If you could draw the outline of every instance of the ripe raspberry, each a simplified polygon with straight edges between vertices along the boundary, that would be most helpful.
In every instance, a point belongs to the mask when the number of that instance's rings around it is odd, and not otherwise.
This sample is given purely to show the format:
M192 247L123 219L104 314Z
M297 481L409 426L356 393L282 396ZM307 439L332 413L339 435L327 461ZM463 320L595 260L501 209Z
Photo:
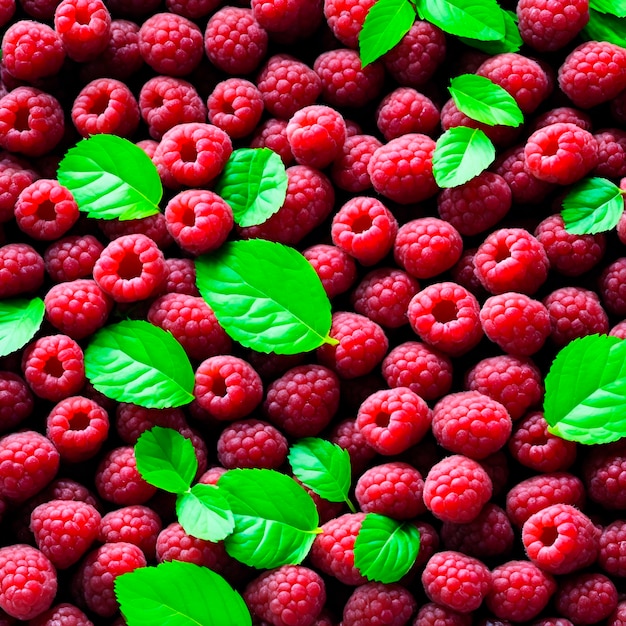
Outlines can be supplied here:
M54 27L61 39L66 54L73 60L81 63L92 60L98 56L106 48L110 34L111 16L107 8L102 0L62 0L55 9L54 16Z
M374 152L368 163L368 171L374 189L383 196L400 204L410 204L420 202L434 195L438 189L432 170L432 158L435 147L435 141L423 133L408 133L386 143Z
M626 521L622 520L618 520L609 524L602 529L599 540L598 564L605 572L611 576L626 576Z
M560 581L559 587L554 598L554 605L559 614L567 618L577 625L597 623L607 618L616 608L618 604L618 593L614 583L603 574L592 572L574 574Z
M577 107L588 109L602 103L609 101L626 88L626 49L617 45L604 41L589 41L579 45L569 53L559 68L558 73L558 82L561 90Z
M474 258L476 275L485 288L492 294L502 294L509 291L514 291L529 295L534 294L547 278L549 267L549 261L545 250L540 242L524 228L503 228L490 233L483 241L478 248Z
M57 283L75 280L81 278L86 278L90 276L96 261L105 247L93 236L94 235L69 235L51 243L46 249L43 256L46 272L53 282Z
M252 0L251 5L254 15L265 29L273 42L283 45L290 45L307 38L317 31L323 21L323 0L315 0L304 2L300 0L289 0L285 4L279 0Z
M421 578L426 594L432 601L462 613L468 613L477 610L491 589L491 574L486 565L477 559L455 551L446 550L434 554L425 565Z
M207 102L208 116L209 121L226 132L232 139L241 138L251 134L258 124L263 113L264 107L262 94L252 82L241 78L232 77L218 83L210 94Z
M341 151L330 166L330 174L335 185L341 189L355 193L362 192L373 187L367 168L373 154L382 144L377 138L371 135L356 134L347 136Z
M356 279L357 272L355 260L342 249L328 244L315 244L301 252L313 267L321 281L328 298L332 299L336 296L350 289Z
M432 466L425 479L424 492L423 496L426 507L439 519L446 522L459 523L467 523L474 520L491 497L493 489L492 481L484 468L476 461L462 455L450 455Z
M625 340L626 336L626 320L622 320L611 327L611 328L608 334L611 336L615 336Z
M11 155L7 152L2 152L6 156L0 160L0 223L8 222L14 218L14 206L18 196L22 190L34 182L40 175L32 169L26 161L16 156Z
M453 281L464 287L477 297L486 297L487 293L483 286L478 279L475 273L474 258L477 248L473 247L464 249L459 260L450 270L450 276Z
M123 235L136 234L141 234L150 238L163 250L167 248L174 243L173 239L167 229L164 213L160 212L147 217L128 220L119 220L118 218L107 220L102 219L97 222L99 228L108 240L116 239Z
M282 119L270 118L257 127L249 143L249 147L254 148L268 148L279 155L285 167L291 166L294 162L294 158L290 148L286 133L287 121Z
M156 425L181 431L189 427L182 411L177 408L151 409L128 403L120 402L115 409L115 427L118 435L127 444L134 445L142 433Z
M19 620L31 620L50 608L55 598L58 586L56 572L51 562L42 552L31 546L19 543L0 548L0 608L9 615Z
M28 386L23 378L14 372L8 371L0 371L0 433L15 430L17 426L23 422L32 412L34 407L34 398Z
M365 438L358 427L355 418L347 418L337 423L330 433L328 439L349 452L353 477L357 476L364 470L367 465L376 455L376 451L369 446Z
M142 58L156 73L171 76L185 76L191 73L199 64L203 55L203 46L204 40L200 28L192 21L182 16L167 12L154 14L144 21L140 28L139 35L139 48Z
M418 611L414 620L411 626L471 626L472 622L472 615L460 613L440 604L429 602L422 605Z
M598 163L592 172L593 175L608 178L621 178L626 176L626 131L616 128L610 128L593 134L598 144Z
M0 4L0 25L5 26L11 19L15 13L16 9L16 0L3 0Z
M487 607L494 615L503 620L511 620L515 622L527 622L535 617L544 610L557 587L557 583L551 575L527 560L513 560L498 565L492 571L492 587L485 601Z
M200 296L199 291L196 285L196 278L195 265L193 260L188 258L177 258L171 257L165 259L166 273L166 283L164 289L164 293L176 293L194 296Z
M375 0L325 0L323 10L326 21L335 38L345 46L354 49L358 48L358 37L364 22L366 16Z
M387 141L408 133L421 133L429 135L438 127L440 119L440 112L436 105L425 95L410 87L400 87L385 96L380 103L376 111L376 124L378 129Z
M248 361L261 377L265 383L271 383L277 378L284 374L291 368L303 364L307 353L283 354L258 352L249 348L245 354Z
M402 585L394 583L369 582L356 588L347 600L343 610L343 618L341 622L343 626L367 626L383 619L390 626L403 626L407 624L417 607L417 603L412 593Z
M624 284L624 278L626 275L626 257L620 257L605 267L599 278L599 289L603 304L608 312L620 316L626 315L626 287Z
M0 247L0 298L8 298L38 290L44 283L44 260L32 246L24 243L10 243Z
M166 0L166 6L169 11L181 15L190 19L198 19L210 14L216 9L217 9L220 3L215 0Z
M152 509L142 505L135 505L115 509L103 515L98 529L97 540L103 543L128 542L138 546L149 560L155 559L157 537L162 529L161 517Z
M309 568L301 565L285 565L262 573L247 584L243 592L243 597L246 604L255 617L277 626L313 626L323 608L326 601L326 591L324 581L316 572Z
M364 316L354 313L342 311L333 313L329 336L335 339L340 343L333 345L328 342L317 349L316 354L320 363L332 369L343 379L356 378L372 372L384 357L389 345L387 336L381 326Z
M612 444L593 448L586 456L583 462L582 475L589 498L609 510L621 510L626 509L626 493L623 488L626 481L626 444L623 440Z
M82 610L73 604L67 602L63 602L52 606L51 608L29 621L29 626L93 626L93 622L88 617Z
M407 314L411 327L424 343L451 356L458 356L464 354L479 343L483 336L480 318L480 306L475 296L462 286L451 282L443 282L429 285L417 293L409 303Z

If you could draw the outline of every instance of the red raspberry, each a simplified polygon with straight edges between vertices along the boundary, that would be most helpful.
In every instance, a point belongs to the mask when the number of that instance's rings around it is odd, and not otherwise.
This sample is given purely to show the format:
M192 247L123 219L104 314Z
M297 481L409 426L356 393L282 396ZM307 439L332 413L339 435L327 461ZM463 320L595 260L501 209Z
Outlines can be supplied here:
M316 572L309 568L301 565L284 565L260 574L247 584L243 592L243 598L252 614L260 620L264 620L276 626L312 626L322 610L326 601L326 590L324 581Z
M328 244L316 244L302 251L303 256L308 260L318 275L326 293L330 299L350 289L356 279L357 272L355 260L342 249Z
M488 294L478 279L475 273L474 258L477 248L465 248L462 253L460 258L454 266L450 270L450 274L452 281L457 283L467 289L473 294L478 297L484 297Z
M438 127L440 119L439 110L430 98L410 87L400 87L385 96L380 103L376 111L376 124L378 129L387 141L408 133L421 133L429 135Z
M479 343L483 336L480 318L480 306L475 296L462 286L451 282L443 282L429 285L417 293L409 303L407 314L411 327L424 343L451 356L458 356L464 354Z
M465 614L454 611L446 606L431 602L422 605L418 611L414 620L411 626L471 626L473 617L469 614Z
M594 624L608 618L618 605L618 593L614 583L603 574L592 572L574 574L560 581L559 587L554 598L554 605L559 614L569 619L575 624Z
M14 14L16 10L16 0L3 0L0 4L0 25L4 26L10 21Z
M465 555L459 552L447 550L435 553L426 564L421 579L427 596L432 601L462 613L468 613L477 610L491 589L491 574L486 565L476 558Z
M358 475L376 455L376 451L369 446L365 438L359 429L355 418L349 418L341 421L336 425L329 434L328 440L349 452L350 459L353 477Z
M290 148L286 133L287 121L282 119L270 118L258 126L249 142L249 147L254 148L262 148L267 147L279 155L285 167L288 167L293 164L294 158Z
M541 128L554 123L573 123L590 132L593 130L593 123L589 114L574 107L569 107L564 106L553 108L535 117L529 127L529 134Z
M62 41L66 53L73 61L82 62L93 60L106 48L110 33L111 15L102 0L62 0L55 9L54 16L54 26Z
M618 128L610 128L593 134L598 144L598 164L591 173L597 176L618 179L626 176L626 132Z
M358 193L371 188L372 184L367 168L373 154L382 144L377 138L371 135L356 134L347 136L341 151L331 165L330 174L335 185L341 189L354 193Z
M261 26L269 32L272 37L274 34L283 35L288 31L296 27L299 8L299 3L295 0L253 0L250 4L254 16Z
M381 362L388 348L388 339L382 327L366 317L355 313L340 311L333 313L329 336L335 339L340 343L334 345L327 343L318 348L316 352L319 362L332 369L343 379L356 378L372 372L377 365Z
M94 266L104 247L93 235L71 235L57 240L49 245L46 249L43 256L46 272L55 283L70 281L81 278L85 278L91 275Z
M152 509L142 505L135 505L120 508L110 511L103 516L100 523L97 536L98 541L103 543L126 542L137 545L149 560L155 559L155 553L157 537L162 529L161 517Z
M529 561L523 560L512 560L496 566L492 571L492 587L485 601L487 607L494 615L503 620L511 620L515 622L527 622L535 617L544 610L553 594L557 588L557 584L552 576Z
M209 121L226 132L232 139L241 138L251 134L257 126L263 113L264 107L262 94L252 82L240 78L232 77L218 83L210 94L207 102L208 116Z
M516 291L524 294L531 295L540 287L547 278L549 267L549 261L545 250L541 243L529 232L522 228L503 228L490 233L479 246L474 258L476 275L485 288L492 294L502 294L509 291Z
M383 619L391 626L405 626L417 607L417 603L412 593L402 585L395 583L368 582L356 588L344 604L342 626L367 626Z
M127 444L134 445L142 433L156 425L181 431L188 427L186 419L182 411L177 408L151 409L128 403L121 402L116 406L115 427L118 435Z
M216 0L166 0L166 6L169 11L181 15L190 19L196 19L201 18L213 12L221 4Z
M476 461L462 455L450 455L432 466L425 479L424 492L423 496L426 507L439 519L446 522L459 523L467 523L474 520L491 497L493 489L492 481L484 468Z
M8 156L0 160L0 223L8 222L14 218L14 205L21 191L35 181L40 175L32 169L26 161L22 159L5 152L3 153Z
M34 406L34 398L28 386L23 378L14 372L8 371L0 371L0 433L13 430L27 418L32 413Z
M161 249L165 249L174 243L173 239L167 229L164 213L160 212L147 217L128 220L111 219L103 220L98 220L98 226L107 239L112 240L124 235L135 234L141 234L146 236L153 240Z
M92 626L93 622L88 617L79 607L67 602L63 602L53 606L36 617L29 621L29 626Z
M194 296L200 295L196 285L196 278L195 265L193 259L169 257L165 259L166 273L166 283L164 289L164 293L176 293Z
M626 493L623 488L626 481L626 444L623 440L609 445L592 448L583 461L582 475L589 498L609 510L621 510L626 509Z
M10 243L0 247L0 298L8 298L38 290L44 283L44 260L32 246L24 243Z
M423 133L408 133L386 143L374 152L368 163L368 171L374 189L383 196L400 204L411 204L420 202L434 195L438 189L432 170L432 158L435 147L435 141Z
M79 345L69 336L61 334L44 336L28 344L23 353L22 360L22 370L26 381L31 389L38 397L55 402L75 394L81 390L85 382L84 354Z
M609 524L602 529L599 540L598 564L606 573L612 576L622 576L626 575L626 521L622 520L618 520Z
M626 601L619 601L617 606L613 612L609 617L607 622L608 626L624 626L626 623Z
M305 361L306 353L284 354L258 352L249 348L246 353L246 357L250 363L261 377L264 382L271 382L291 368L300 365Z
M190 74L199 64L203 55L203 36L199 27L189 19L173 13L162 12L154 14L144 21L139 32L139 50L144 61L157 73L172 76L184 76Z
M615 336L622 339L626 338L626 320L622 320L622 321L615 324L610 330L608 334L611 336Z
M336 39L346 46L354 49L358 48L358 37L367 14L374 3L374 0L324 0L324 16L329 27Z
M624 278L626 275L626 257L620 257L605 267L599 278L599 289L603 304L608 312L620 316L626 315L626 287L624 284Z
M323 0L306 1L300 0L289 0L285 6L280 0L253 0L251 4L253 11L267 31L272 40L278 44L287 45L293 44L309 37L320 27L323 21ZM257 13L257 8L262 2L264 9L269 5L274 9L282 4L285 9L279 8L271 18L265 10L263 16ZM277 19L281 22L280 29L276 23Z
M569 53L559 68L558 73L558 81L561 91L578 107L587 109L610 100L626 88L626 48L604 41L589 41L579 45Z
M14 544L0 548L0 608L9 615L20 620L31 620L50 608L56 595L58 586L56 572L51 562L42 552L31 546L24 544Z

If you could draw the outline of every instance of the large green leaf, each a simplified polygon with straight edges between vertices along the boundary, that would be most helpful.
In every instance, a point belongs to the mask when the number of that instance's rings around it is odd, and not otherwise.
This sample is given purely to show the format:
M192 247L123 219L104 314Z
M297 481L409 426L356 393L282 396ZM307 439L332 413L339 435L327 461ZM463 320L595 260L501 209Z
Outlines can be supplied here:
M29 342L39 330L45 314L45 306L42 298L36 297L30 300L24 299L15 299L0 301L0 357L5 356L21 348Z
M228 502L217 486L197 483L188 491L177 496L176 509L179 523L188 534L201 539L214 542L222 540L234 530L234 519Z
M460 37L461 42L494 56L503 53L519 51L524 42L521 37L517 24L517 17L515 13L506 9L502 14L505 26L505 36L502 40L486 41L464 37Z
M590 9L606 14L610 14L619 17L626 17L626 4L621 0L590 0L589 5Z
M617 16L610 14L603 14L590 8L590 20L581 32L581 36L588 40L595 41L605 41L626 48L626 18Z

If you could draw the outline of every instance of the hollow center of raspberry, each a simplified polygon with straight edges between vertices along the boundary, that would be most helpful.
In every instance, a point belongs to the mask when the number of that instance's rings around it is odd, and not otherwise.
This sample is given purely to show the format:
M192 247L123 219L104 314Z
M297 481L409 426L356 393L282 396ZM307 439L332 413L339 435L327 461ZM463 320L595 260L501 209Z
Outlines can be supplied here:
M557 539L559 534L557 530L554 526L547 526L542 529L539 539L544 546L550 546L554 544Z
M93 101L90 108L90 113L96 115L101 115L105 113L109 104L109 97L104 93L97 96Z
M181 214L181 222L186 226L190 227L195 225L195 214L193 210L188 208Z
M29 110L20 108L16 113L14 125L14 129L19 132L24 132L30 130L29 119Z
M194 143L186 143L180 146L180 157L183 162L195 162L197 159L197 152L196 147Z
M497 264L504 260L510 258L511 252L508 247L504 245L499 245L495 253L494 259Z
M91 16L90 11L87 7L83 7L77 6L74 13L75 20L76 24L85 25L90 23Z
M52 201L46 200L39 205L37 209L37 216L40 220L47 221L55 221L57 216L56 214L55 205Z
M375 422L378 427L382 428L386 428L389 424L390 420L390 414L384 411L379 411L375 418Z
M372 221L369 215L362 215L357 217L352 224L352 230L355 234L359 234L370 229L372 225Z
M559 148L559 144L558 137L550 137L543 145L543 156L547 157L556 155Z
M64 373L64 369L62 364L58 357L52 355L46 362L43 371L48 375L57 378L61 378Z
M143 269L143 265L138 256L133 253L128 253L121 261L118 268L118 274L121 279L128 280L135 278L141 275Z
M222 397L226 395L227 391L227 387L224 379L220 377L213 380L211 387L211 392L216 396Z
M69 425L70 429L76 431L80 430L84 430L90 425L90 420L88 414L82 411L78 411L71 416L69 420Z
M452 301L444 300L437 303L432 310L432 313L437 322L444 324L457 319L458 311L456 304Z

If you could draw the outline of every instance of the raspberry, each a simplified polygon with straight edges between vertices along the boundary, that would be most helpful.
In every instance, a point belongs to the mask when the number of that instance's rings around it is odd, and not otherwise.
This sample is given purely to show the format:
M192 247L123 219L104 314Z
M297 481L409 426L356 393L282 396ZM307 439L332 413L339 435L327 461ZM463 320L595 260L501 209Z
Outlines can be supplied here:
M369 161L367 167L374 190L387 198L401 204L410 204L420 202L434 195L438 189L432 170L432 158L435 147L435 141L423 133L408 133L386 143L375 151Z
M607 622L609 626L624 626L626 623L626 601L623 600L618 602L617 606L614 610L609 617Z
M326 244L317 244L303 250L302 254L313 267L321 281L328 298L332 299L336 296L350 289L356 279L357 274L355 261L349 254L340 248Z
M32 83L43 77L52 76L58 73L65 59L65 52L60 38L56 31L46 24L30 20L19 20L8 27L2 38L2 61L4 67L14 78Z
M518 622L527 622L537 616L547 606L550 599L557 588L557 584L552 576L529 561L521 560L512 560L497 566L492 570L492 587L486 598L485 603L488 609L500 619Z
M6 371L0 371L0 433L13 430L27 418L32 413L34 406L34 398L28 386L23 378L14 372Z
M343 205L334 215L331 226L331 237L334 244L352 256L364 266L374 265L383 259L391 250L398 231L398 224L396 219L388 208L379 200L364 196L354 196Z
M290 148L286 133L287 121L282 119L270 118L258 126L249 142L249 147L254 148L262 148L267 147L279 155L285 167L288 167L293 164L294 158Z
M615 336L622 339L626 338L626 320L623 320L613 325L608 334L611 336Z
M589 41L579 45L569 53L559 68L558 73L558 81L560 89L578 108L587 109L610 100L626 88L626 49L617 45L604 41Z
M196 285L196 278L195 265L193 259L169 257L165 259L166 273L166 283L164 289L164 293L176 293L194 296L200 296L199 291Z
M543 302L548 311L551 327L550 337L557 346L562 346L577 338L592 334L607 334L609 330L609 322L608 317L595 292L578 287L562 287L553 291L544 298Z
M341 421L333 428L329 435L328 440L344 449L348 451L350 458L352 474L355 475L364 470L370 460L376 456L376 451L369 446L365 438L359 429L355 418L349 418Z
M70 281L90 276L96 261L104 247L93 235L71 235L57 240L50 244L46 249L43 256L46 271L49 277L56 283Z
M146 236L153 240L161 249L165 249L173 244L173 240L167 229L165 215L161 212L146 217L128 220L119 220L118 218L106 220L98 220L98 226L107 239L112 240L124 235L135 234L141 234Z
M272 36L276 34L282 35L296 26L299 7L299 3L294 0L289 1L273 0L254 0L250 4L254 16L261 26L267 30Z
M358 47L358 37L367 14L374 3L374 0L324 0L324 16L329 27L336 39L340 41L344 46L355 49Z
M127 17L139 18L148 14L156 12L161 2L154 0L109 0L108 3L112 12L123 15Z
M377 621L384 619L389 626L405 626L417 607L417 603L412 593L402 585L395 583L368 582L356 588L347 600L343 610L343 617L342 622L343 626L367 626L373 624Z
M66 54L73 60L81 63L92 60L98 56L106 47L110 36L111 15L102 0L62 0L55 9L54 16L54 27L62 42Z
M246 354L248 361L254 368L261 377L264 382L271 382L286 372L291 368L303 364L307 353L283 354L258 352L249 348Z
M44 260L32 246L24 243L10 243L0 247L0 298L8 298L37 290L43 285L44 277Z
M340 152L331 165L330 174L335 185L341 189L355 193L364 191L372 187L371 180L367 168L373 154L382 144L377 138L371 135L356 134L347 136Z
M535 117L529 128L529 134L541 128L554 123L559 123L563 122L576 124L585 130L591 132L593 128L593 123L589 114L576 108L572 107L563 106L553 108Z
M421 133L429 135L435 131L439 124L439 109L427 96L410 87L400 87L386 95L379 104L376 113L376 124L378 129L387 141L408 133Z
M276 469L282 466L287 457L288 449L287 440L281 432L270 424L264 421L250 418L229 424L222 432L217 441L217 453L219 462L227 469L240 468L253 468Z
M98 530L97 539L102 543L127 542L137 545L149 560L155 559L155 553L157 537L162 529L162 523L158 514L151 508L141 505L133 505L120 508L110 511L102 517Z
M133 302L148 298L160 289L165 277L164 255L154 241L145 235L141 234L121 235L107 245L94 265L93 274L94 279L105 293L112 297L115 302Z
M356 312L365 316L386 328L398 328L408 323L408 319L406 314L410 300L420 288L417 280L402 270L385 267L373 270L365 275L352 294L351 299Z
M36 617L29 621L29 626L92 626L92 622L82 610L76 606L67 602L63 602L53 606Z
M411 626L471 626L472 622L472 616L468 614L459 613L445 606L433 602L429 602L422 605L418 611L414 620Z
M11 19L15 13L16 9L16 0L4 0L0 4L0 25L5 26Z
M297 438L316 436L328 425L338 410L340 397L340 383L338 377L329 369L320 365L309 364L293 367L272 382L269 386L262 406L263 412L267 419L289 436Z
M424 490L424 502L429 511L436 517L444 522L461 523L467 523L474 520L491 497L493 489L492 481L484 468L476 461L462 455L452 455L445 458L432 466L425 479Z
M626 275L626 257L620 257L605 267L599 278L599 289L603 304L608 312L617 315L622 316L626 315L626 288L624 285L624 278Z
M608 577L599 573L589 572L587 573L576 573L560 581L559 588L554 597L554 605L559 614L569 619L575 624L593 624L605 619L615 610L618 604L618 593L614 583Z
M69 336L62 334L55 334L42 337L28 344L23 353L22 360L22 368L25 380L35 395L53 402L57 402L80 391L85 382L84 354L79 345Z
M474 258L476 275L485 288L492 294L500 294L510 291L517 291L531 296L546 280L549 268L549 261L545 250L540 242L529 232L522 228L503 228L490 233L479 246Z
M156 425L181 431L188 427L185 417L181 410L177 408L157 409L151 409L128 403L120 402L115 411L115 427L118 435L127 444L134 445L142 433Z
M491 589L491 574L486 565L477 559L455 551L446 550L434 554L426 564L421 577L422 583L427 596L432 601L462 613L468 613L477 609L481 604Z
M248 74L256 70L266 53L268 44L268 33L256 20L251 8L226 6L217 10L208 21L204 36L204 43L207 56L211 63L220 70L231 75L239 75Z
M233 139L245 137L253 132L261 118L264 109L263 98L262 94L252 82L239 78L232 77L220 82L215 86L207 101L208 117L209 121L226 132Z
M318 348L316 352L319 362L332 369L343 379L356 378L372 372L384 357L389 345L387 336L381 326L364 316L354 313L342 311L333 313L329 336L336 340L340 343L334 345L327 343Z
M9 615L20 620L31 620L50 608L55 598L58 586L56 572L53 565L42 552L31 546L24 544L15 544L0 548L0 608Z
M354 544L366 513L359 512L357 513L346 513L325 523L321 527L322 532L316 535L309 554L310 561L315 568L325 574L332 576L345 585L355 586L364 584L367 580L354 565Z
M182 16L164 12L154 14L143 22L139 31L139 51L144 61L157 73L172 76L184 76L190 74L199 64L203 55L203 36L199 27L192 21Z
M125 542L116 542L114 543L106 543L89 553L82 562L76 574L79 586L82 590L82 599L90 610L100 617L113 617L120 608L114 592L114 581L119 576L147 565L145 556L138 546Z
M610 128L593 134L598 144L598 163L592 173L597 176L609 178L621 178L626 176L626 132L618 128Z
M0 160L0 223L8 222L14 218L14 205L21 191L35 181L40 175L28 166L27 162L15 156L11 156ZM4 155L9 155L5 151Z
M450 270L450 274L452 281L457 283L467 289L473 294L478 297L484 297L488 294L478 279L475 273L474 258L477 248L465 248L462 253L460 258L454 266Z
M65 131L64 114L60 102L52 95L33 87L25 86L19 86L0 98L0 148L32 157L41 156L53 150L59 143Z
M424 343L451 356L458 356L464 354L479 343L483 335L480 319L480 306L475 296L462 286L451 282L443 282L429 285L417 293L409 303L407 314L411 327Z
M169 11L181 15L190 19L196 19L201 18L213 12L221 4L215 0L166 0L166 6Z
M583 462L582 475L589 498L609 510L621 510L626 509L626 493L623 488L626 483L626 443L621 441L610 445L593 448L585 458Z
M269 4L274 10L282 4L279 0L254 0L251 4L253 12L274 42L285 45L293 44L301 40L309 37L319 28L323 21L322 0L303 1L299 0L290 0L283 9L279 8L270 18L271 11L263 10L263 17L256 10L262 2L265 10ZM280 27L276 20L281 22Z
M324 581L316 572L309 568L301 565L285 565L262 573L247 584L243 592L243 598L252 614L258 618L277 626L312 626L322 610L326 601L326 590Z
M609 524L602 529L599 540L598 564L606 573L612 576L626 576L626 521L622 520L618 520Z

